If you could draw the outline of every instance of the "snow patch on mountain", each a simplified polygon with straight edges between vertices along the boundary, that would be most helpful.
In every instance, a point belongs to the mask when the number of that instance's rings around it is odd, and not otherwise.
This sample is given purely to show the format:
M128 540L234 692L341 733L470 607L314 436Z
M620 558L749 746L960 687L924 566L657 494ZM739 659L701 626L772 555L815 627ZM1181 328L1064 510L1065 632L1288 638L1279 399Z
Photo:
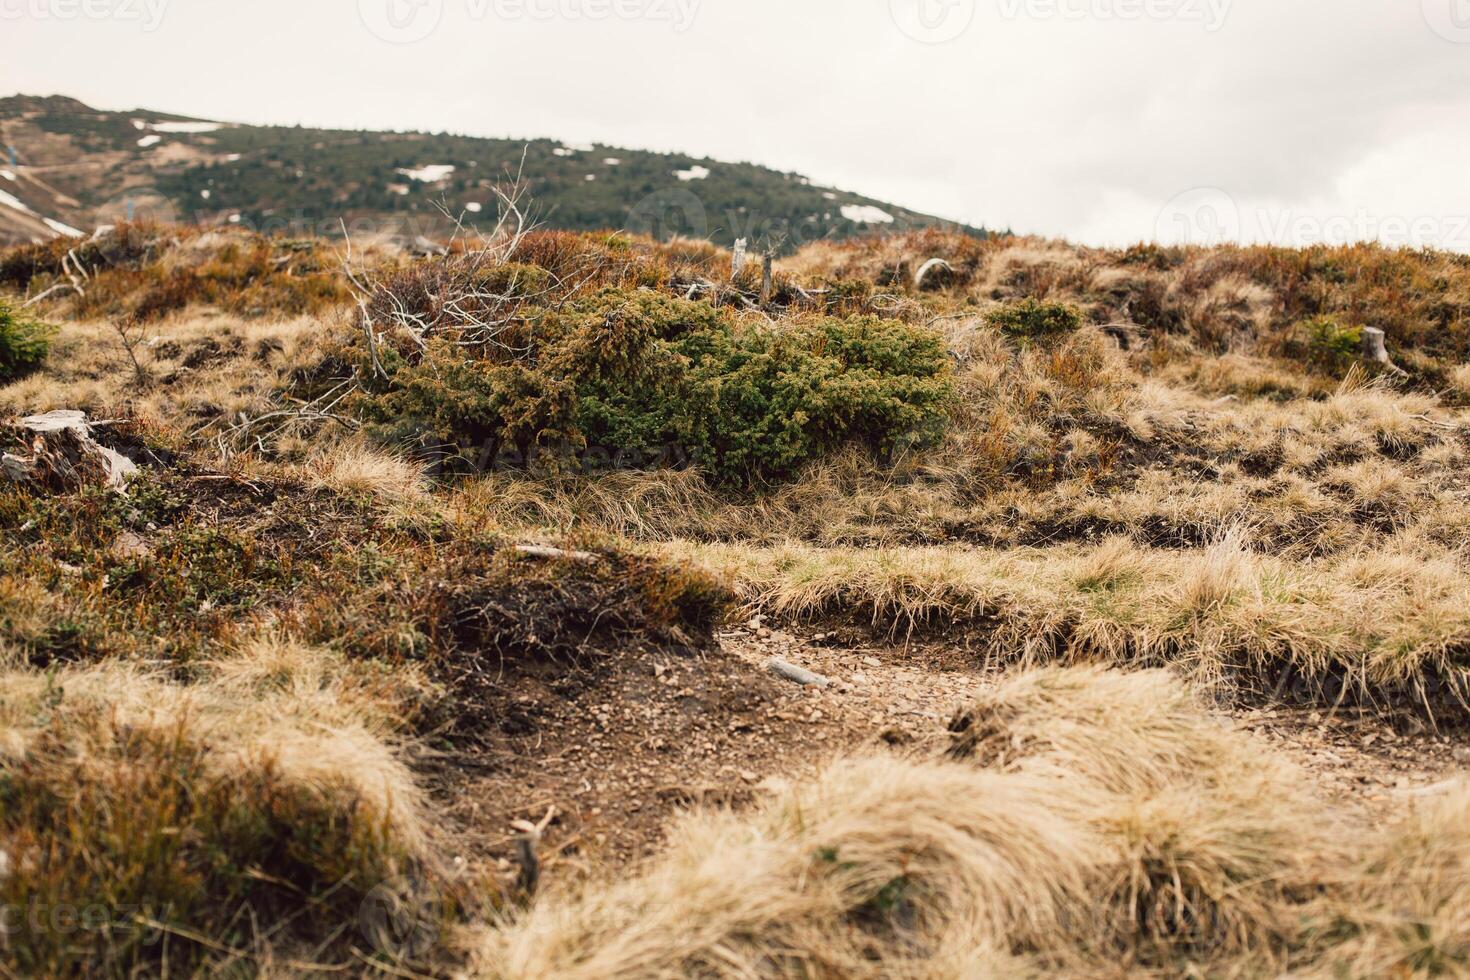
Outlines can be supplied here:
M396 172L415 181L427 183L436 183L446 179L456 171L455 165L430 165L416 169L400 169Z
M841 208L841 214L850 221L861 224L885 224L892 223L896 220L891 214L879 208L869 205L846 205Z

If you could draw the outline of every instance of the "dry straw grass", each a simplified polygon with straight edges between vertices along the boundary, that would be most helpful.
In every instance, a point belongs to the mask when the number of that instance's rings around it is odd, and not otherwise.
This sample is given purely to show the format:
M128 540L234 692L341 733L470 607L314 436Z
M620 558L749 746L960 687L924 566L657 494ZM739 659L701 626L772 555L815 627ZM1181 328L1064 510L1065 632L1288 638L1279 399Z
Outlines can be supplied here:
M998 662L1084 660L1136 666L1173 665L1208 685L1228 678L1249 684L1288 665L1309 679L1341 675L1365 694L1434 677L1464 680L1464 646L1470 634L1470 578L1456 553L1431 553L1422 542L1406 551L1363 551L1305 565L1247 551L1242 530L1232 527L1203 550L1159 550L1116 539L1098 545L998 550L946 547L889 549L817 548L797 543L771 547L676 543L657 547L661 554L699 561L735 580L751 607L785 617L805 619L851 616L889 634L958 623L983 631L991 657Z
M260 636L231 657L204 669L199 683L185 687L158 673L116 662L54 671L9 670L0 681L0 906L103 910L107 921L78 930L36 928L28 922L7 932L5 962L20 975L210 975L216 970L281 967L283 975L306 975L339 956L364 895L381 882L406 873L434 876L439 866L427 802L397 743L397 705L419 695L423 682L409 669L394 677L276 637Z
M208 747L209 768L216 776L264 765L289 782L323 794L339 794L369 808L408 854L425 855L428 839L422 793L392 745L400 721L396 705L428 684L408 668L390 682L373 668L348 665L338 655L266 634L246 642L239 653L213 664L205 682L185 687L147 671L117 663L70 669L48 675L26 670L9 672L0 686L0 742L11 761L24 759L27 749L56 722L58 702L63 717L105 711L112 725L135 732L182 733L188 740ZM82 737L68 752L82 768L93 747Z
M1093 664L1013 675L962 712L952 759L846 759L742 813L694 813L673 829L667 851L633 876L575 893L548 892L520 919L486 925L468 941L470 973L493 977L936 977L1084 975L1470 976L1470 790L1459 788L1380 830L1316 801L1292 766L1207 713L1171 676L1101 669L1168 666L1203 689L1342 679L1367 698L1470 672L1465 416L1467 267L1452 257L1371 249L1098 250L1033 239L976 241L935 233L813 245L787 264L844 312L883 312L942 331L961 396L940 444L882 459L853 449L829 454L792 482L741 498L716 492L695 470L538 479L500 472L436 494L412 460L308 427L288 427L261 455L234 458L235 475L295 474L316 488L385 502L395 522L551 538L626 538L667 556L693 558L738 582L750 607L795 619L853 619L888 634L951 626L1009 665ZM158 671L116 662L35 670L7 652L0 682L0 897L73 898L79 886L178 892L184 915L217 946L250 945L243 959L268 971L281 928L350 921L368 877L436 866L440 827L404 757L403 723L432 692L414 669L343 657L231 622L205 646L209 660ZM61 408L156 419L182 447L209 448L222 429L288 404L287 394L344 370L329 354L339 320L295 316L342 299L323 266L255 287L233 275L273 257L272 245L225 253L211 237L112 276L95 300L147 313L131 340L91 312L62 324L46 369L0 391L0 407L19 414ZM516 255L565 279L678 291L728 264L716 249L548 233L527 237ZM1297 320L1326 311L1350 328L1367 310L1383 321L1409 382L1336 377L1301 350ZM1076 303L1092 324L1129 324L1130 351L1092 327L1043 343L1016 343L985 324L986 313L1022 297ZM160 972L148 952L38 944L8 948L21 973ZM71 614L40 576L0 582L4 635L16 645L47 636ZM939 254L953 266L925 292L912 286L917 265ZM260 934L238 924L259 912ZM392 590L382 612L408 601ZM485 578L498 601L509 585Z
M312 457L306 462L307 481L310 486L340 493L365 495L375 497L387 503L424 503L428 497L428 483L424 467L399 454L356 443L342 443Z

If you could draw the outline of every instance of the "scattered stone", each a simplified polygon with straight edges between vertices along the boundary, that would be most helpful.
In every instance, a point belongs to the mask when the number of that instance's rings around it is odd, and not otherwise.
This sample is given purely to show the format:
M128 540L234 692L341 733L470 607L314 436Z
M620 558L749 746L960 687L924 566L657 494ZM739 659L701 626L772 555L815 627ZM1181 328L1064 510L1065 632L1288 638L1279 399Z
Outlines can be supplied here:
M772 657L767 663L767 669L778 676L803 686L810 687L825 688L831 685L831 681L827 678L781 659Z

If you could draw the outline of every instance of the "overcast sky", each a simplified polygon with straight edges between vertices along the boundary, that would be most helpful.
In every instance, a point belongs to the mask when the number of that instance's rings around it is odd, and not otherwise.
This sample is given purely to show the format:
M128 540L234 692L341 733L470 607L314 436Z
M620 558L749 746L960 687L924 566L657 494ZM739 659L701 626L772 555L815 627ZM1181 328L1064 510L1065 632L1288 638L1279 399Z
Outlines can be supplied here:
M0 0L0 92L62 93L108 109L144 107L221 120L345 127L442 130L484 136L550 137L753 161L957 220L1102 244L1154 239L1240 238L1295 243L1363 237L1470 250L1470 0Z

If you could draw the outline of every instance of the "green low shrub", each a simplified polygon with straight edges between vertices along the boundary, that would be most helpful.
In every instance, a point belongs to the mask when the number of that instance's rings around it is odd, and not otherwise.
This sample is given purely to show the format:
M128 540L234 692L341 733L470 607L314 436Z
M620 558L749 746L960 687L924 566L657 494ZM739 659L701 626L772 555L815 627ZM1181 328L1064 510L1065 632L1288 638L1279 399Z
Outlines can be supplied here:
M0 301L0 384L14 382L40 369L49 351L53 330L47 325L26 317Z
M1305 350L1305 357L1311 363L1321 368L1334 372L1340 372L1350 366L1357 358L1361 349L1362 339L1361 327L1344 325L1332 317L1323 316L1309 319L1298 324L1296 331Z
M1082 314L1075 307L1065 304L1026 299L1015 303L1008 304L987 314L986 319L988 324L1010 337L1020 340L1034 340L1074 332L1080 328L1083 322Z
M948 356L934 331L873 317L827 318L774 329L740 326L723 310L646 291L607 290L566 308L530 315L523 332L475 352L443 340L413 361L395 355L388 367L392 376L358 404L382 438L435 440L483 463L509 455L521 464L590 451L627 466L652 461L691 461L724 487L748 486L790 478L802 465L850 442L881 452L939 436L951 390Z

